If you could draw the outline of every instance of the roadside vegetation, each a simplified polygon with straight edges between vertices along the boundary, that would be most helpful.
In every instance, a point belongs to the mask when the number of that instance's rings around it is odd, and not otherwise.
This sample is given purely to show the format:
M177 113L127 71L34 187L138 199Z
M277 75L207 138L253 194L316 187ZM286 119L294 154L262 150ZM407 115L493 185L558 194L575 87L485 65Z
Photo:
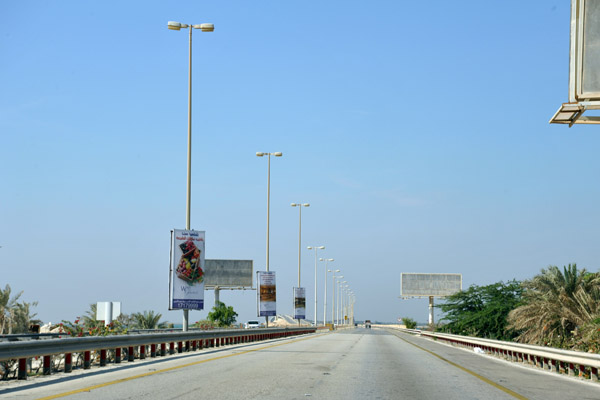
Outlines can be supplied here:
M37 302L28 303L23 301L19 301L23 291L22 291L13 296L11 287L7 284L3 291L0 287L0 334L10 334L25 333L29 331L30 324L40 324L39 320L35 319L36 313L32 314L32 307L36 306Z
M600 352L600 272L593 273L577 268L576 264L570 264L561 269L556 266L547 267L531 279L521 282L514 280L506 283L500 282L484 286L473 285L467 289L448 297L443 304L438 306L445 314L436 330L450 333L502 340L511 340L531 344L583 351Z
M229 327L235 323L238 315L234 310L232 306L227 306L222 302L217 302L217 304L213 307L212 311L208 313L208 320L214 323L219 327Z

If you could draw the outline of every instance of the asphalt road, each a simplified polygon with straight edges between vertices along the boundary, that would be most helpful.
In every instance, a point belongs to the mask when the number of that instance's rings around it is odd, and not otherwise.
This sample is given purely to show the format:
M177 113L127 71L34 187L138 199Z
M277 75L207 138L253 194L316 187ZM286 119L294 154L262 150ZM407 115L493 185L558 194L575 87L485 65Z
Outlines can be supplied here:
M531 368L521 367L410 335L382 330L360 328L351 330L250 344L228 346L218 350L204 351L156 360L145 361L69 375L63 374L0 385L0 398L23 399L53 398L80 399L359 399L557 399L600 399L600 385L538 371Z

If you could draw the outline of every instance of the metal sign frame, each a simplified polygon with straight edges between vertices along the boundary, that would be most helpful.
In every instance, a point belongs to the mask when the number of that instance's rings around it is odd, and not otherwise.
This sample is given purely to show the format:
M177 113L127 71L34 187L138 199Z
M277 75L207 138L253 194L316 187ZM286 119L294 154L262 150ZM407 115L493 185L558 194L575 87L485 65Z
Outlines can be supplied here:
M576 124L600 124L600 116L583 116L587 110L600 110L600 72L596 72L600 63L600 2L596 0L571 0L570 52L569 75L569 103L563 103L551 119L549 123L566 124L570 127Z

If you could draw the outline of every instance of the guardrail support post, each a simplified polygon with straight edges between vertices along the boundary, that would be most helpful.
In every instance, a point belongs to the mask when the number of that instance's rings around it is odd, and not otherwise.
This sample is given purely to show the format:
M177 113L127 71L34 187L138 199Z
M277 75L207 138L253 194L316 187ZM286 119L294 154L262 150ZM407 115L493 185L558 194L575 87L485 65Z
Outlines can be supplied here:
M178 342L178 346L177 351L178 353L182 353L183 351L183 344L182 342Z
M570 376L574 376L575 374L575 369L574 364L570 363L568 363L568 375Z
M101 349L100 352L100 366L106 366L107 360L107 350L105 349Z
M176 343L172 342L170 344L169 354L172 355L175 353L175 344Z
M190 341L188 340L189 341L185 341L185 351L188 352L190 351Z
M121 353L122 349L120 347L115 349L115 364L117 364L121 363Z
M72 370L72 353L65 353L65 359L64 372L66 373L70 373Z
M156 344L151 344L150 353L151 358L155 358L156 356Z
M195 340L191 341L192 352L193 351L195 352L197 349L197 342L198 341Z
M84 353L84 357L83 368L86 369L90 369L91 367L91 352L89 351L85 351Z
M139 348L139 358L141 359L145 359L146 357L146 345L141 345Z
M585 373L585 366L580 364L579 367L579 371L578 376L581 377L579 378L584 377Z
M21 380L26 380L27 378L27 360L26 358L22 358L18 360L18 379Z
M133 362L134 360L134 348L133 346L129 346L128 349L128 362Z
M43 356L43 375L50 375L51 373L51 356L47 355L45 356Z
M598 373L598 369L595 367L591 367L590 376L591 381L597 382L599 379Z
M166 343L161 343L161 346L160 355L164 357L165 355L166 357Z

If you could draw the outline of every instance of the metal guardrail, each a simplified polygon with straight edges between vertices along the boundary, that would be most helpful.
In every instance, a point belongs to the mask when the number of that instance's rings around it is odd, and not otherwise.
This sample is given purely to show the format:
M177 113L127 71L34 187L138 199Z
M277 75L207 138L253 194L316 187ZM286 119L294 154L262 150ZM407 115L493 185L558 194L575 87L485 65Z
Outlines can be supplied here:
M51 373L51 356L64 353L64 372L72 372L72 353L84 353L83 369L89 369L91 365L91 351L99 352L99 366L105 366L107 362L107 350L115 350L114 363L121 363L121 349L127 349L128 361L134 361L136 352L140 360L146 358L147 346L150 346L150 357L163 356L167 354L167 344L169 344L168 354L171 354L210 347L218 347L222 345L244 343L279 338L316 332L316 327L305 328L271 328L197 331L105 336L72 337L68 338L6 342L0 342L0 361L18 360L18 379L27 379L28 359L35 357L43 357L43 374L47 375Z
M398 330L443 342L456 346L472 349L479 348L486 353L513 362L532 365L541 369L583 378L588 378L592 381L599 382L600 354L559 349L548 347L511 342L465 336L442 333L396 328L391 328Z

